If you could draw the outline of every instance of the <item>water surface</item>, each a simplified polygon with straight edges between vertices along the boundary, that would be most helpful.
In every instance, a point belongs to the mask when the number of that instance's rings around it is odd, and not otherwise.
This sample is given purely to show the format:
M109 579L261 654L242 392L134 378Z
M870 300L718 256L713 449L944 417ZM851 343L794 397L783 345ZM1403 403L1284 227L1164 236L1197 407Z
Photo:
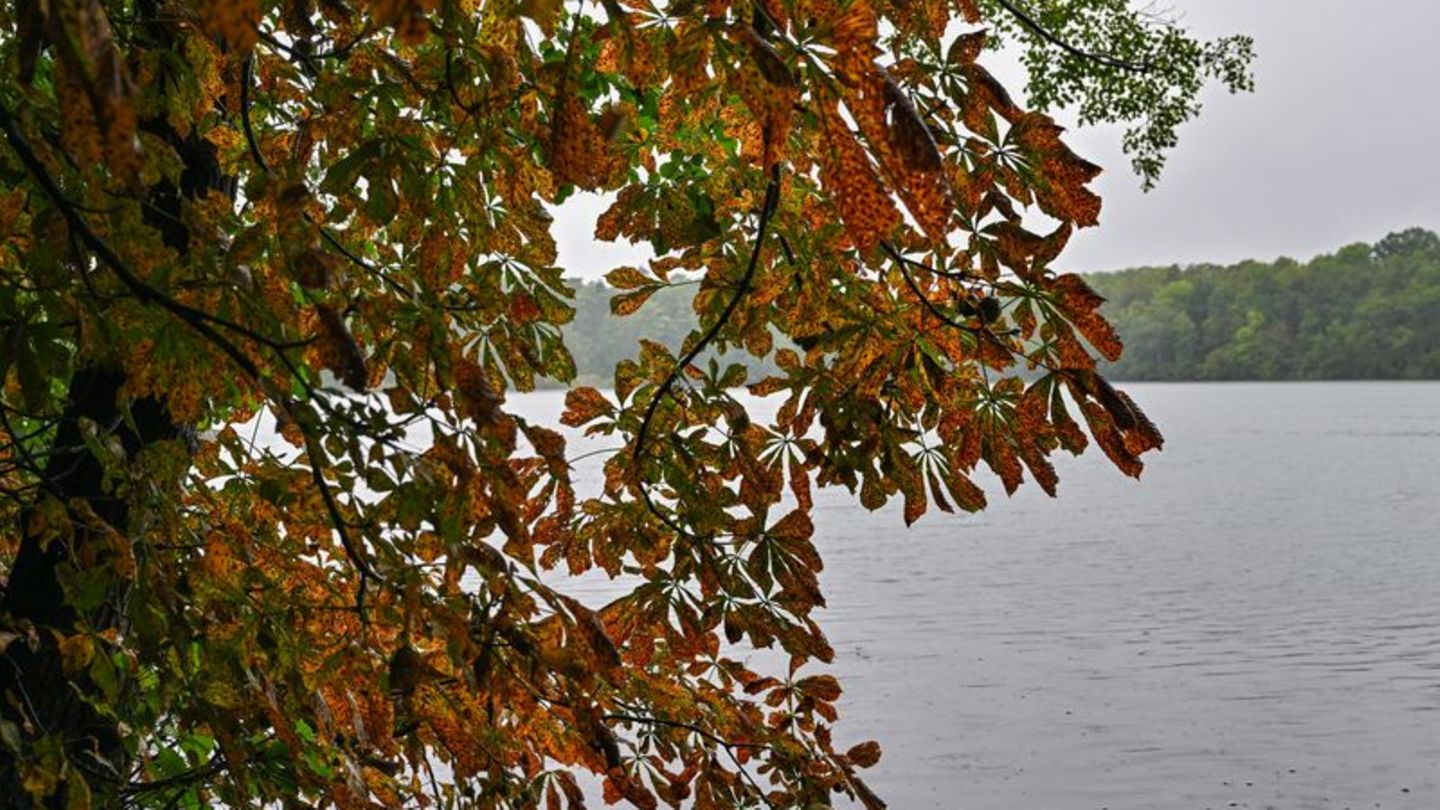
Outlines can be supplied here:
M886 753L868 780L894 808L1137 810L1153 808L1438 808L1440 798L1440 384L1337 384L1126 385L1169 438L1138 484L1117 474L1097 451L1061 464L1061 493L1055 501L1029 488L976 517L929 516L907 532L895 508L868 514L841 490L817 498L817 544L828 565L822 579L831 606L819 617L838 653L833 667L845 683L840 740L880 739ZM558 412L558 394L536 394L518 404L537 415Z

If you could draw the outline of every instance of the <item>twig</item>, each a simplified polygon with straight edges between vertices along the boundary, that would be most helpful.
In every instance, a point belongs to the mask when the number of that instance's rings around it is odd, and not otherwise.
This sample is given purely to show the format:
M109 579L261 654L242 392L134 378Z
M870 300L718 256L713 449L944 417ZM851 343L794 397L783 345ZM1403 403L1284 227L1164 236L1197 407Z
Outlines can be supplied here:
M251 106L250 91L253 80L253 55L246 58L242 67L241 96L241 120L249 151L254 161L263 172L270 174L271 170L260 149L252 126L250 112ZM413 293L345 247L334 235L307 211L303 215L306 220L316 226L322 238L349 261L379 279L397 293L408 298L414 298Z
M690 731L724 748L738 771L752 787L767 807L775 807L763 789L740 761L734 750L738 748L773 750L769 745L759 744L737 743L725 739L692 724L658 718L624 714L611 714L603 715L603 720L616 720L662 726Z
M482 105L476 104L466 104L461 99L453 76L453 49L447 48L445 52L444 82L450 96L456 105L469 116L473 117L479 113Z
M317 441L308 426L300 425L305 441L311 477L320 493L328 515L336 531L346 556L359 573L360 578L356 595L355 608L362 624L366 623L367 617L365 603L369 579L380 579L349 535L348 528L349 524L340 512L338 504L324 476L322 465L323 455Z
M374 31L368 23L350 42L332 45L331 50L317 53L307 53L297 48L284 44L271 33L266 31L258 31L260 39L275 49L284 51L293 59L308 63L316 60L329 59L345 59L354 48L367 40Z
M206 779L219 773L227 768L228 764L222 752L217 751L206 764L192 770L166 778L143 782L132 783L120 789L122 795L131 796L143 793L167 789L173 787L187 787L192 783Z
M350 262L377 278L396 293L408 299L414 299L414 293L399 284L378 268L373 266L347 248L325 227L316 221L307 211L304 217L317 227L322 238Z
M1002 343L992 330L984 327L976 327L956 321L938 308L920 288L909 271L907 261L902 257L887 243L882 242L882 246L897 262L903 278L910 290L928 312L948 326L973 335L978 339L986 341L1005 352L1013 354L1011 348ZM982 373L985 367L981 362Z
M925 293L921 289L910 274L908 268L912 261L903 257L887 242L881 241L881 247L897 264L907 285L914 295L930 313L947 325L965 332L978 335L982 330L955 320L938 309Z
M930 274L954 280L972 280L972 274L966 271L952 271L938 270L922 262L904 256L889 242L881 239L880 244L883 250L893 259L898 262L926 272Z
M602 716L603 720L614 720L648 724L686 730L698 735L714 743L730 748L741 748L765 750L773 750L771 746L761 743L745 743L728 740L708 731L697 725L689 723L661 718L640 716L629 714L610 713Z

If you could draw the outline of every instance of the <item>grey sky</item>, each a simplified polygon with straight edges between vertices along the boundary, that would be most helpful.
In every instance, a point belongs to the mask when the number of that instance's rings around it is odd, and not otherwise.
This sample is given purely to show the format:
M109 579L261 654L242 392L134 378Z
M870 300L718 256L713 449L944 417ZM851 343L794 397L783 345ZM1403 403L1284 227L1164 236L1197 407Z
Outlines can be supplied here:
M1117 131L1096 130L1071 133L1078 151L1107 168L1098 185L1106 204L1100 227L1075 238L1067 257L1075 270L1094 271L1146 264L1230 262L1247 258L1308 257L1356 241L1373 241L1389 232L1414 225L1440 229L1440 50L1434 42L1440 27L1440 4L1419 0L1387 0L1358 4L1350 0L1181 0L1176 4L1195 33L1210 36L1242 31L1257 38L1257 92L1251 95L1208 94L1202 117L1186 126L1158 190L1144 195L1119 151Z
M1107 168L1097 185L1106 203L1099 227L1078 233L1063 260L1071 270L1098 271L1141 265L1271 259L1283 254L1302 259L1357 241L1373 241L1391 231L1415 225L1440 229L1440 49L1434 42L1440 27L1440 5L1422 0L1380 0L1359 6L1352 0L1179 0L1173 5L1196 34L1206 37L1243 32L1257 39L1257 92L1248 96L1208 92L1202 117L1184 127L1158 190L1144 194L1120 150L1118 128L1074 129L1069 140L1079 153ZM602 207L597 200L581 200L579 205L567 204L560 223L561 260L572 273L594 278L616 264L638 261L640 254L627 246L594 243L589 227Z

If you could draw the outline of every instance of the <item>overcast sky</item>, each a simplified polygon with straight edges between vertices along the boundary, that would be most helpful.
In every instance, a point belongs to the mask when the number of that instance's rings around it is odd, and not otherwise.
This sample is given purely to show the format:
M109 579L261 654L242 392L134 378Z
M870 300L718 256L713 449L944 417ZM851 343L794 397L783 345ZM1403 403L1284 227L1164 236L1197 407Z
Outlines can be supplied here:
M1118 129L1072 129L1069 142L1084 156L1108 169L1097 183L1105 202L1100 227L1078 233L1064 259L1069 270L1096 271L1151 264L1228 263L1248 258L1271 259L1283 255L1301 259L1415 225L1440 230L1440 3L1424 0L1375 0L1360 5L1351 0L1175 0L1173 6L1193 32L1205 38L1243 31L1256 38L1258 88L1255 94L1232 96L1220 91L1207 93L1203 115L1183 128L1158 190L1143 194L1119 147ZM613 265L639 259L633 248L594 243L590 229L600 205L567 206L560 223L561 261L572 273L594 278Z

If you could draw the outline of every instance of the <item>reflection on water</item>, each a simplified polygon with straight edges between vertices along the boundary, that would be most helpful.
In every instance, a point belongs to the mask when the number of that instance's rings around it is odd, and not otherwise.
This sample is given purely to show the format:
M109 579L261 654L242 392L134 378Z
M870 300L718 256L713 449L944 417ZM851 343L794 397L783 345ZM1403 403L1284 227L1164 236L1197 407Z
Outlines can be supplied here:
M886 754L869 779L894 808L969 808L976 810L1127 808L1437 808L1440 800L1440 384L1158 385L1126 387L1168 435L1166 451L1154 457L1141 484L1122 478L1097 452L1063 464L1059 500L1028 489L977 517L930 515L907 532L896 509L868 514L839 490L817 499L817 544L827 563L822 580L830 605L819 617L837 651L836 670L847 686L839 740L880 739ZM558 413L558 394L523 397L515 404L537 416ZM590 596L600 599L610 587L594 581Z

